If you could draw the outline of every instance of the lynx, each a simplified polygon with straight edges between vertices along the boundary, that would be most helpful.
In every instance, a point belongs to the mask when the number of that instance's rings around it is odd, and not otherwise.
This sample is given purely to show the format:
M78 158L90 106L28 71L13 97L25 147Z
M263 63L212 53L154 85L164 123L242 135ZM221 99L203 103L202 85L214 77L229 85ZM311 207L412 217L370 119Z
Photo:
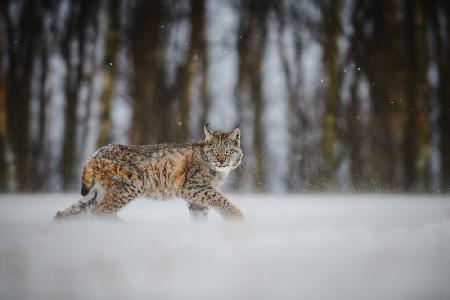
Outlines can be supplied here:
M105 146L99 149L88 159L83 171L81 191L83 198L67 209L57 212L55 219L62 219L81 214L88 213L101 216L115 216L120 209L137 197L144 196L160 199L172 197L178 197L184 199L187 203L191 217L195 219L202 219L206 217L209 208L214 208L226 219L237 219L242 218L242 212L222 194L218 191L231 171L239 166L243 155L240 145L240 132L239 127L229 132L215 131L210 130L207 124L204 128L205 140L186 144L128 145L113 144Z

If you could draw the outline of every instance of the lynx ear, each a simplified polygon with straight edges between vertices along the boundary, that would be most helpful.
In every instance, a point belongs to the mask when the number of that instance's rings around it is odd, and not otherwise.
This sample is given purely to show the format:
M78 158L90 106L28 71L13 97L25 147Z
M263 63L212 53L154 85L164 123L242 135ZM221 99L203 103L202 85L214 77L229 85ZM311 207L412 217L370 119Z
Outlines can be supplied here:
M240 146L240 130L238 126L237 128L232 131L229 136L230 139L234 140L234 141L236 145L236 146Z
M208 129L209 123L208 123L204 126L205 140L205 141L209 141L213 139L214 136L213 135L209 128Z

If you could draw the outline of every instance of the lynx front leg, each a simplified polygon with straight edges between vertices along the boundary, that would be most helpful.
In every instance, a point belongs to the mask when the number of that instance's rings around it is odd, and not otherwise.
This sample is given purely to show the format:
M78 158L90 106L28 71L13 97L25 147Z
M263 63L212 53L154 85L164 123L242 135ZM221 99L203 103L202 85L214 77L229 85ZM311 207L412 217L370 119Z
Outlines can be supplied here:
M192 203L188 203L189 211L191 218L195 220L202 220L206 219L208 212L208 207L206 206L196 204Z
M187 201L192 204L211 207L215 209L226 219L242 219L243 217L241 211L222 194L211 187L201 188L187 187L181 191L181 196Z

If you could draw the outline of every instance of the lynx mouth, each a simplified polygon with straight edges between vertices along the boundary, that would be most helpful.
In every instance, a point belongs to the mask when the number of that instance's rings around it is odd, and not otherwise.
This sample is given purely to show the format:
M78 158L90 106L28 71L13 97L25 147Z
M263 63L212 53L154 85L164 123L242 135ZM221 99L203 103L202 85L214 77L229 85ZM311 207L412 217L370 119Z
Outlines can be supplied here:
M215 165L214 168L217 170L215 171L222 172L228 172L234 169L233 167L228 165L226 166Z

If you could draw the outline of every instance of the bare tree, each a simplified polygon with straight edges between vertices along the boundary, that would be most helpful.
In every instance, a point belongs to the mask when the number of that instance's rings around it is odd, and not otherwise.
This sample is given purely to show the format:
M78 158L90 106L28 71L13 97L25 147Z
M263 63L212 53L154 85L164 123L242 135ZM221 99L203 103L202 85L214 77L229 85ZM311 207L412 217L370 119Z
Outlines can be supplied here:
M5 80L3 71L4 67L2 63L3 59L5 46L4 45L4 33L3 31L5 23L1 22L4 18L0 18L0 191L6 191L7 187L7 180L8 168L6 158L6 153L7 141L6 137L7 133L6 122L6 112L5 89Z
M322 149L324 161L323 180L324 186L335 186L336 173L342 154L337 153L337 149L340 143L340 136L338 126L338 120L340 116L340 93L342 82L342 72L338 62L338 56L339 52L338 45L338 39L341 33L340 15L341 9L341 1L325 1L319 2L324 24L324 35L322 39L324 72L326 77L325 84L324 97L325 109L322 118Z
M100 127L97 145L100 146L111 143L111 130L112 126L111 119L111 109L114 86L116 78L117 68L116 57L118 46L119 14L118 16L119 4L118 0L108 1L108 13L107 17L108 23L106 37L104 60L103 64L104 66L102 86L102 94L100 100Z
M403 188L407 191L411 192L420 190L425 191L428 189L429 159L429 143L430 139L429 130L429 122L428 118L426 80L427 82L427 59L428 55L427 50L428 46L426 40L425 17L423 14L425 4L422 0L405 1L406 31L406 55L407 59L406 64L408 70L407 75L408 84L405 84L405 98L406 104L403 149Z
M204 30L205 8L205 0L190 0L190 7L189 20L191 27L189 42L189 48L185 64L180 72L179 81L182 86L180 98L179 102L178 119L181 125L181 131L178 140L182 142L186 142L189 136L189 124L188 120L192 98L192 92L194 76L198 73L199 69L201 68L203 72L206 72L206 50ZM201 90L203 103L208 105L206 90ZM202 89L206 89L206 82L202 82ZM203 74L203 80L206 79L205 74Z
M10 134L8 137L14 157L14 161L16 172L16 180L18 189L23 191L29 189L31 183L34 179L30 161L31 154L30 147L29 122L30 116L29 107L31 92L32 63L36 45L40 35L41 21L38 17L37 12L36 2L32 1L26 1L19 12L17 22L13 22L13 17L10 13L9 6L9 1L1 1L0 9L6 25L6 48L8 63L9 65L6 71L5 89L6 123L6 129Z
M439 111L438 124L440 132L440 150L441 158L440 175L441 179L440 188L442 192L450 192L450 105L449 101L450 97L450 87L448 84L448 79L450 75L450 47L448 43L450 32L450 27L449 23L450 17L450 4L446 1L435 0L427 2L427 16L430 23L431 30L435 52L433 57L437 65L439 80L437 90L437 95L439 106ZM443 21L442 15L445 16L446 22ZM444 23L447 26L444 31Z
M164 67L163 47L166 36L166 30L164 22L164 18L167 13L161 0L155 1L137 1L134 10L134 24L131 35L132 41L132 49L134 68L133 104L134 106L130 140L131 143L140 144L146 144L164 141L169 136L170 128L170 106L171 98L168 97L168 89L166 81L166 71Z
M265 51L267 31L267 17L270 7L270 1L242 0L240 4L239 36L244 38L238 38L238 55L239 59L238 72L238 81L236 91L241 113L245 106L250 106L252 110L253 145L251 150L254 156L250 166L252 179L253 189L257 191L265 191L266 187L264 131L262 122L263 106L262 79L262 74L261 70ZM243 173L239 171L238 176L242 179ZM240 117L242 121L242 114Z

